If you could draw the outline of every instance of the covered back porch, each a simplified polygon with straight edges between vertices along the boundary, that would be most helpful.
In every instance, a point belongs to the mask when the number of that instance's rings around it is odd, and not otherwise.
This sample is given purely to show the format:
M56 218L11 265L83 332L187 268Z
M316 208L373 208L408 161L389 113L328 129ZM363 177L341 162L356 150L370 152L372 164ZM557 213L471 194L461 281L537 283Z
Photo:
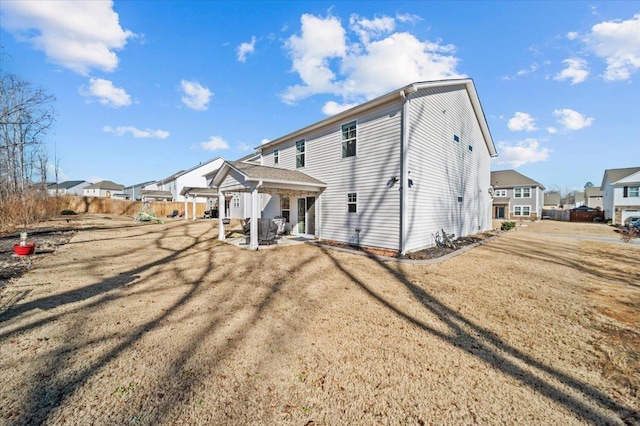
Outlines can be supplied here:
M249 248L257 249L260 241L258 219L284 219L287 232L303 237L320 237L320 231L316 226L319 213L320 195L326 186L323 182L298 171L270 167L249 163L227 161L222 166L211 181L211 186L217 190L219 200L217 205L224 206L226 198L244 195L242 199L250 206L245 206L248 222ZM224 220L221 213L219 220L219 240L225 240L226 233Z

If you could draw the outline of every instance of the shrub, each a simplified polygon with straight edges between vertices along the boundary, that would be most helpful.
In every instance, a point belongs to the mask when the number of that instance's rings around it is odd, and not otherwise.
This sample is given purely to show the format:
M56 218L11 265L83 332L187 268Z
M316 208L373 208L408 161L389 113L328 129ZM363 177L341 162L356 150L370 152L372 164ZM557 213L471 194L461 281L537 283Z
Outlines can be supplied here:
M50 197L46 194L43 194L36 191L31 191L21 194L13 194L0 200L0 232L12 232L18 229L27 229L29 225L42 221L54 216L60 211L63 206L61 201L55 197Z
M61 211L61 215L76 215L76 212L72 210L66 209Z
M501 230L503 231L507 231L512 229L516 227L516 222L514 221L503 221L501 225Z

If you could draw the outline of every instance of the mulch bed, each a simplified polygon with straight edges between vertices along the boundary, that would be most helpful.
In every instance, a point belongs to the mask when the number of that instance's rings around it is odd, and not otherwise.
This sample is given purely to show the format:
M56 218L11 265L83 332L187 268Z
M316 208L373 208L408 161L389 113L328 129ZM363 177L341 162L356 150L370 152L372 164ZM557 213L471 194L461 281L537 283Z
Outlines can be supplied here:
M329 240L324 240L320 243L325 245L359 251L378 256L392 257L396 258L416 260L423 260L439 258L455 251L449 247L442 247L436 246L413 252L409 252L402 256L396 251L358 246ZM491 237L498 235L499 231L488 231L483 233L457 238L454 242L458 249L467 246L474 244Z
M77 231L72 227L67 227L57 228L53 227L33 230L28 233L28 242L32 242L36 243L36 248L34 254L27 256L17 256L13 250L13 245L20 242L20 233L15 233L0 235L0 289L4 288L10 280L21 277L27 270L31 261L55 252L58 246L68 243Z

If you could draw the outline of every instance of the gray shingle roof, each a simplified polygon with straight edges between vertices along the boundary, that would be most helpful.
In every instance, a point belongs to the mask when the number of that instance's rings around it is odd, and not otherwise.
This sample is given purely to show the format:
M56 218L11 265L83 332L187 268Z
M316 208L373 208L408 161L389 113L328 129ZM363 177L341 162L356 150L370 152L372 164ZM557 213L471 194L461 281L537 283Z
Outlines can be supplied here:
M543 203L546 205L558 205L560 204L561 198L560 193L556 192L551 192L549 193L545 193L544 195L544 199Z
M630 168L611 169L605 170L603 178L601 185L601 189L604 189L604 184L607 177L608 177L610 182L614 183L631 175L640 171L640 167L634 167Z
M84 188L87 189L97 189L118 190L123 190L124 186L113 182L111 181L105 180L91 185L90 185Z
M245 175L252 180L258 180L303 183L319 186L325 186L327 185L323 182L296 170L290 170L247 163L236 161L228 161L228 164L233 168Z
M538 182L513 170L504 170L500 171L495 171L491 172L491 185L495 188L510 188L520 186L537 186L544 189L544 186Z

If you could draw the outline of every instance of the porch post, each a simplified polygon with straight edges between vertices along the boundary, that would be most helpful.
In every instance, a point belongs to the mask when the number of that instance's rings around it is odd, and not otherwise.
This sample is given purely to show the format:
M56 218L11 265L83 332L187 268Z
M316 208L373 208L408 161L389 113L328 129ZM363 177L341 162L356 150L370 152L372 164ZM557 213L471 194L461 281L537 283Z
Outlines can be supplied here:
M224 195L221 191L218 195L218 224L219 230L218 239L221 241L225 241L225 229L223 221L224 213L225 199Z
M195 222L196 218L196 196L194 195L192 195L192 207L193 219Z
M258 237L258 230L259 208L258 185L256 185L251 187L251 200L250 241L250 249L258 249L259 244Z
M184 201L184 210L183 208L184 214L184 218L185 220L188 219L188 211L187 206L188 208L187 199L187 194L185 194Z

